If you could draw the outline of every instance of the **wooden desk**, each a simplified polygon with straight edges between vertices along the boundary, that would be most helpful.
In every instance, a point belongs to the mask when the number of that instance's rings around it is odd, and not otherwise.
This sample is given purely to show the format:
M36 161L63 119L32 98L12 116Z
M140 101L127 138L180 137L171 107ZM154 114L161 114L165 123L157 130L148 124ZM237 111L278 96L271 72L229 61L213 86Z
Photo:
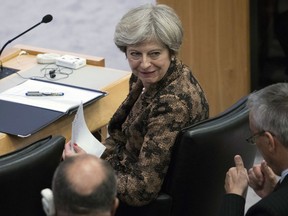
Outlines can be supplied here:
M115 111L128 94L128 84L131 73L124 71L118 71L121 75L117 74L117 79L110 83L100 88L100 90L108 92L107 96L85 107L84 112L86 122L90 131L94 132L106 126ZM36 55L40 53L51 53L68 54L86 58L88 65L97 66L104 66L104 59L102 58L78 54L45 49L21 45L17 45L7 52L6 55L1 58L4 66L19 69L19 73L23 74L37 65ZM40 139L50 135L55 135L59 134L64 136L67 140L71 140L71 126L75 113L63 117L36 133L26 138L22 138L2 133L0 133L0 155L10 152L28 145ZM0 80L0 86L8 85L13 85L13 80L20 77L16 74L14 74ZM26 51L29 55L18 55L22 51ZM117 70L110 70L114 73L117 73Z

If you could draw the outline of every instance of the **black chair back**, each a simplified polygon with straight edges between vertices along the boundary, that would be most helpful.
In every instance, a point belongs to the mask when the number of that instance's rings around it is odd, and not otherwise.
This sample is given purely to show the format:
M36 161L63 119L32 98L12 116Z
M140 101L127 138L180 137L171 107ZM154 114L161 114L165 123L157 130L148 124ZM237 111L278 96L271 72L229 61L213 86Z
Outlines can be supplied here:
M40 191L45 188L51 188L52 178L55 170L61 160L63 150L65 142L65 138L61 136L57 136L53 137L49 137L34 143L26 147L2 156L0 156L0 215L11 216L25 215L34 216L40 216L45 214L42 208L41 197Z
M245 106L246 98L244 98L234 106L214 118L209 119L182 130L177 137L175 144L170 167L163 185L163 192L168 194L173 198L172 207L172 211L171 215L200 216L213 216L218 214L218 210L225 192L224 187L224 182L226 173L230 167L235 166L234 161L234 157L237 153L242 156L245 165L248 169L253 165L256 152L256 147L247 143L245 139L250 136L249 122L248 117L248 111Z

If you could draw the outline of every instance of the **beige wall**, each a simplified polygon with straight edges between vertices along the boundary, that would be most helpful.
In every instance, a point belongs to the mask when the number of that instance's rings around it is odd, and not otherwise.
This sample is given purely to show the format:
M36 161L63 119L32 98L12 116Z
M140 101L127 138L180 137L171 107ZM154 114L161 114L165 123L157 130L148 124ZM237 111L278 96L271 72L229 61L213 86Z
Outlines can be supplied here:
M174 8L182 20L184 28L184 42L180 51L180 57L185 63L191 67L193 72L200 82L206 93L210 104L210 115L213 116L223 111L243 96L250 92L249 45L249 4L248 0L158 0L157 2L169 5Z

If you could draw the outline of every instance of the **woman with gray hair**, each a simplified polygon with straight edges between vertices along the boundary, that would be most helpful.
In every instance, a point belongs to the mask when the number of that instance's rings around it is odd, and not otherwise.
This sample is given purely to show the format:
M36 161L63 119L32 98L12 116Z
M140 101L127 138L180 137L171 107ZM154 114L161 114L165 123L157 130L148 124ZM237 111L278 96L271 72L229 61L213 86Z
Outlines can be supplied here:
M173 9L165 5L158 5L146 4L131 10L124 15L116 27L114 39L115 43L126 56L132 72L129 94L113 116L108 126L109 136L103 144L107 147L102 158L110 162L117 174L117 184L118 196L121 202L134 206L141 206L147 204L157 197L167 172L175 139L178 133L182 128L208 118L209 108L205 95L199 83L192 73L190 69L177 58L177 54L182 43L183 31L181 22ZM64 154L69 157L72 153L67 143ZM78 153L83 153L82 149L74 144L74 150Z

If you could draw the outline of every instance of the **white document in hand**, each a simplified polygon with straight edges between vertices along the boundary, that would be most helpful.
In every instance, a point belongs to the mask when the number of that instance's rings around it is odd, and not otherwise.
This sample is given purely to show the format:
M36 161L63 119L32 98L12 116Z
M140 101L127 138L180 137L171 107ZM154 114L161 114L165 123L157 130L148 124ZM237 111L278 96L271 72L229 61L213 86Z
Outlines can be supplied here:
M72 129L71 146L75 143L87 152L87 153L95 155L99 158L103 153L106 147L94 137L88 128L85 121L83 109L83 104L81 103L76 114L72 124Z

